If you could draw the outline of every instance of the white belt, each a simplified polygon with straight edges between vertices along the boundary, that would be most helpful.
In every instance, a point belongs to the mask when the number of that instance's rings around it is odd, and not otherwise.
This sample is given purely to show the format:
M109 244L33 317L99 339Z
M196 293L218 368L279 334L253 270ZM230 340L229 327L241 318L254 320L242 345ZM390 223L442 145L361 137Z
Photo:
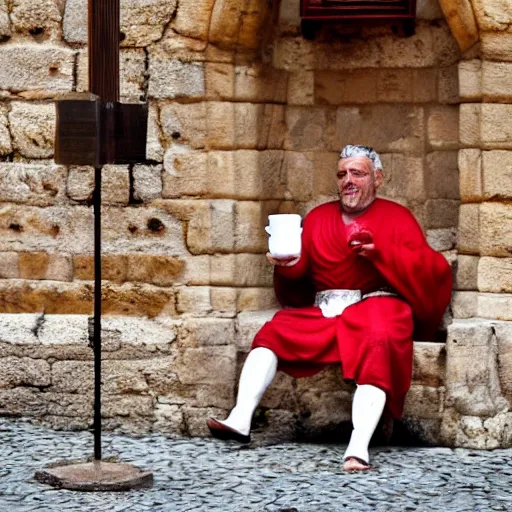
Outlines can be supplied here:
M345 308L367 298L381 296L397 296L397 294L393 292L385 290L380 290L364 294L359 290L332 289L330 290L326 290L316 293L314 305L320 307L321 310L324 317L330 318L342 314Z

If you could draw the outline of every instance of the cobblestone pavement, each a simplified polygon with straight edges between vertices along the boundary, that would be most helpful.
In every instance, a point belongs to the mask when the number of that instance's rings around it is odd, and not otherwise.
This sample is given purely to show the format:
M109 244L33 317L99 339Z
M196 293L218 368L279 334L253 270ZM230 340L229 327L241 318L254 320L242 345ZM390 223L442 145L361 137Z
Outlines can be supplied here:
M363 474L345 474L340 467L345 445L295 443L271 444L255 441L248 447L211 439L170 439L162 435L150 435L139 438L110 434L103 435L103 449L105 457L118 455L120 460L154 472L155 483L151 489L116 493L88 493L55 489L34 480L34 472L55 461L84 459L92 454L93 436L87 432L58 432L25 422L0 419L0 511L81 511L229 512L254 511L268 512L393 511L472 511L512 511L512 450L478 451L442 448L375 448L372 453L373 470Z

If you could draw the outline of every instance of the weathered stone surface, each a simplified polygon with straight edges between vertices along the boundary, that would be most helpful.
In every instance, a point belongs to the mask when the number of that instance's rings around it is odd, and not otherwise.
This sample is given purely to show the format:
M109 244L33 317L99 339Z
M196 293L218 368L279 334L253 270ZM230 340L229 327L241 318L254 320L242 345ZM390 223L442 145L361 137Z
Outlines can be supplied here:
M10 22L7 3L6 0L2 0L0 3L0 37L7 38L11 36L11 31Z
M287 100L288 105L312 105L315 101L315 75L313 71L308 71L298 72L289 73L288 83Z
M0 200L7 202L23 203L41 206L45 206L55 204L65 200L67 172L65 167L53 165L46 165L15 163L6 163L0 163Z
M477 290L478 288L477 282L478 274L478 267L479 257L475 256L469 256L460 254L457 258L456 272L455 275L454 289L459 290Z
M6 106L0 105L0 155L5 155L11 153L12 151L11 135L9 129L9 125Z
M427 197L438 199L460 199L459 189L458 153L453 151L436 152L429 153L426 160L427 166L425 177ZM405 196L410 198L410 195Z
M180 327L178 336L180 347L186 347L195 348L203 346L234 345L235 329L234 321L230 319L210 318L188 318L183 321L183 325Z
M479 37L478 29L472 5L472 0L439 0L440 6L444 14L452 32L462 52L466 51L478 41Z
M463 202L470 202L481 201L483 197L482 168L482 152L478 149L461 149L458 153L458 163L460 178L460 197Z
M181 287L177 290L176 297L177 302L176 305L178 313L183 314L191 314L199 316L204 316L212 312L212 307L209 287L191 286L184 286L186 287Z
M127 205L130 198L130 183L129 170L127 165L103 165L101 174L102 188L102 200L106 203Z
M263 226L267 225L269 211L265 204L260 202L240 201L235 204L234 247L235 252L249 252L253 253L266 252L268 245L268 239Z
M144 202L150 202L154 199L160 197L162 193L162 166L160 165L153 166L141 165L134 165L133 172L134 189L133 191L134 199Z
M512 205L505 203L493 203L487 202L480 205L480 250L482 255L502 257L509 257L511 253L512 243Z
M50 280L71 282L73 279L73 262L70 254L62 253L55 253L49 255L48 265L46 270L45 279Z
M412 385L406 396L404 410L404 416L411 416L417 418L423 418L436 419L441 417L443 406L443 389L436 387L430 387L422 385Z
M503 199L508 200L512 199L512 151L501 151L486 151L482 152L482 180L483 196L485 200L490 200Z
M436 229L428 230L426 234L428 243L434 250L439 251L447 251L451 250L455 248L456 242L457 233L455 228L445 228L443 229Z
M508 408L508 403L501 393L500 387L497 361L498 348L497 340L491 323L477 319L455 321L448 327L446 380L447 404L456 408L460 414L470 416L492 416Z
M163 0L147 0L143 3L132 0L122 0L120 7L120 28L124 37L122 41L122 46L146 46L162 38L164 28L169 22L176 9L176 0L167 1ZM65 40L70 43L87 43L87 23L83 23L87 16L87 1L81 0L67 0L64 15L63 27Z
M498 258L482 257L479 262L478 269L478 288L480 292L507 293L512 293L512 258Z
M92 196L94 189L94 168L87 166L70 166L69 169L67 184L67 194L72 200L79 201L92 201Z
M44 252L28 253L23 252L19 254L19 261L18 265L19 267L20 277L24 279L44 279L48 268L49 260L49 254Z
M478 254L480 249L479 241L480 235L480 204L461 204L459 208L459 217L458 228L457 247L460 252L468 254Z
M416 18L423 20L431 20L444 19L444 16L440 6L438 0L418 0L416 8Z
M467 146L479 147L481 144L481 127L482 105L478 103L464 103L460 105L459 118L459 140L462 145Z
M236 367L236 351L234 346L207 346L206 347L190 348L184 350L176 363L175 370L182 384L222 384L228 382L234 382Z
M440 103L451 104L459 104L460 102L459 88L458 69L457 65L451 65L451 66L440 68L438 72L437 97Z
M22 358L12 357L5 358L0 358L0 366L2 371L0 373L0 388L13 388L19 386L50 386L50 366L47 361L26 357Z
M18 278L19 276L18 257L19 253L15 252L0 252L0 278L4 279L7 278Z
M121 49L119 57L120 101L130 103L136 103L140 101L144 94L146 66L146 56L143 49ZM76 91L83 92L89 90L88 71L88 51L86 47L78 53L77 60L77 80Z
M482 96L482 62L477 59L472 60L462 61L458 64L459 69L459 91L461 99L466 100L479 100Z
M503 31L501 32L482 32L481 37L481 51L484 58L495 61L512 61L512 33L508 31Z
M508 148L512 148L512 143L510 138L512 137L512 105L483 103L481 107L481 136L482 144L489 149Z
M148 95L152 98L202 98L205 94L205 87L204 68L203 63L185 62L175 59L170 59L165 55L151 53L149 59L149 82Z
M23 156L31 158L46 158L53 156L53 149L55 133L55 108L53 104L45 104L18 102L12 102L9 114L10 129L12 134L14 150L19 152Z
M146 282L154 284L158 286L171 286L181 274L183 270L184 263L177 258L164 255L134 254L127 254L127 271L126 280L134 282Z
M39 90L48 92L71 91L73 84L73 69L75 57L75 51L57 46L14 43L0 46L0 89L16 92L28 90Z
M163 165L164 171L162 175L162 198L177 198L185 196L207 196L210 185L208 170L208 155L206 152L194 150L184 145L174 144L165 152ZM228 179L223 183L231 181L229 175Z
M277 311L276 309L269 310L245 312L238 313L236 327L236 345L238 350L244 352L249 350L255 335L263 325L273 317Z
M506 0L472 0L475 16L480 29L483 31L503 31L509 29L512 24L512 7Z
M478 305L477 316L485 318L508 321L512 320L512 295L501 293L497 294L489 293L480 293L478 297Z
M176 15L171 24L172 28L177 32L182 35L197 39L206 40L208 37L209 26L214 0L205 0L199 4L193 0L180 0Z
M459 119L459 111L457 106L440 106L435 107L430 110L427 122L428 141L434 149L458 149Z
M427 227L435 229L442 228L449 228L457 226L459 214L459 202L455 200L443 199L430 199L425 202L426 223Z
M273 288L243 288L238 291L237 300L237 311L256 311L274 309L278 307L278 303Z
M236 288L218 287L213 287L210 291L210 299L213 311L215 316L218 317L234 318L236 316L237 308L237 297L238 293Z
M451 304L451 306L454 318L459 319L465 319L472 318L478 315L478 292L474 291L459 291L453 293Z
M413 354L414 358L413 365L413 373L412 378L414 383L426 386L435 387L443 385L445 380L446 362L446 353L445 344L426 342L415 342Z
M147 130L146 153L146 158L158 162L162 162L163 160L164 151L161 139L160 116L160 112L157 103L150 100L148 110L148 123Z
M178 143L184 143L188 144L193 148L204 148L206 141L206 109L207 105L204 101L200 103L183 104L173 103L164 105L161 109L160 119L162 130L164 137Z
M487 100L507 102L512 98L512 94L508 85L508 78L512 70L512 63L483 61L482 65L481 80L483 97Z
M61 29L60 25L62 19L60 6L56 0L36 0L32 1L20 0L13 0L10 7L11 11L10 16L12 27L16 32L37 35L41 38L48 38L56 40L60 37Z

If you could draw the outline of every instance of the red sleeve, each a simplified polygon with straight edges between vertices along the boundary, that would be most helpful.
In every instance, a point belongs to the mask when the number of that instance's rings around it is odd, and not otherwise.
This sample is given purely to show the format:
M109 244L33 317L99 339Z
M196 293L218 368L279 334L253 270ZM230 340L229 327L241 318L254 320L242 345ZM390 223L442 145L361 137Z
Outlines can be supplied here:
M415 331L414 335L416 340L431 340L451 299L452 281L451 268L444 256L432 249L428 244L420 227L412 215L407 211L400 211L398 215L394 213L394 226L390 238L380 237L375 238L376 252L370 259L387 281L408 303L411 307L415 318Z

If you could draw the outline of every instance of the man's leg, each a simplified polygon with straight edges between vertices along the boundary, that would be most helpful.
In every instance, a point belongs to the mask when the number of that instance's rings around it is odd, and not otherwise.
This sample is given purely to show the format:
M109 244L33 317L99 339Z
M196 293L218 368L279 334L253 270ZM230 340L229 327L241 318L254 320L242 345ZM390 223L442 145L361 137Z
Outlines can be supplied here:
M257 347L250 352L245 361L240 377L236 404L230 413L227 419L223 421L209 419L208 425L213 435L217 437L228 438L237 436L231 436L225 431L216 428L215 422L224 425L229 429L245 436L249 435L252 417L256 408L260 401L264 393L272 381L276 373L278 360L276 355L269 349L262 347Z
M361 470L368 469L369 465L369 454L368 449L369 443L381 416L386 402L386 395L384 391L372 385L358 385L353 399L352 410L352 417L353 429L350 441L344 456L344 470Z

